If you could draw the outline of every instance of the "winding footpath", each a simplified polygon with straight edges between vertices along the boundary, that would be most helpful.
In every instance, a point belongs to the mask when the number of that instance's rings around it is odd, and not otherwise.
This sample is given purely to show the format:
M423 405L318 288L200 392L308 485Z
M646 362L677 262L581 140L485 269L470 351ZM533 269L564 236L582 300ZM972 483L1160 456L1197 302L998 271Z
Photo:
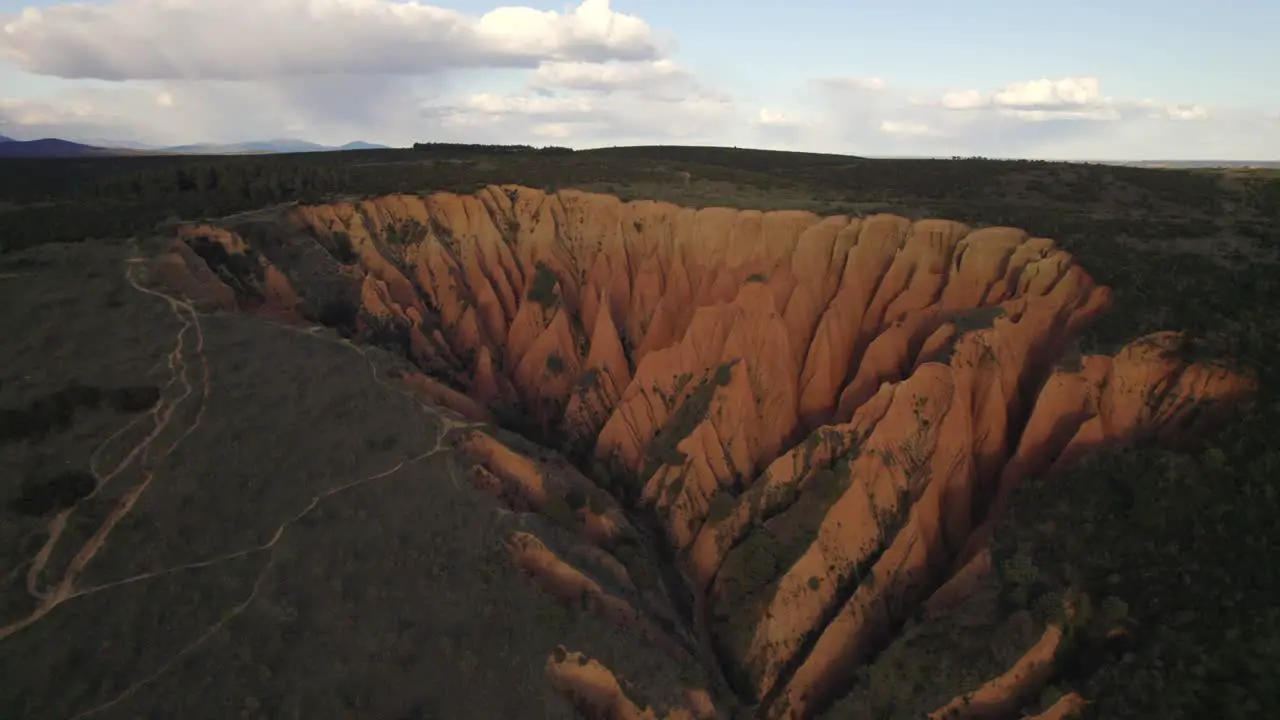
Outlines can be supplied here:
M110 699L73 715L73 720L92 717L119 704L153 682L200 647L252 604L275 563L275 549L290 527L302 520L329 498L392 475L405 468L449 449L448 439L453 432L481 426L460 420L454 413L425 404L405 390L387 383L379 374L376 363L366 350L347 340L321 335L318 328L285 328L345 346L367 360L374 382L384 389L404 395L439 422L439 430L430 447L377 473L345 481L324 490L278 525L266 542L225 554L81 588L76 583L119 524L158 478L156 466L200 427L213 389L200 314L189 301L143 285L135 271L146 259L128 258L124 277L136 291L164 300L180 323L167 359L169 378L161 392L161 400L148 412L138 416L107 438L92 454L89 465L96 482L91 499L132 467L141 470L141 480L126 492L90 538L78 549L62 575L45 588L40 585L54 551L77 508L73 506L58 513L47 525L48 538L32 560L26 576L27 591L39 602L27 616L0 627L0 643L36 623L64 603L96 593L168 575L209 567L263 553L269 556L246 598L223 612L222 617L147 676L136 681ZM103 459L132 429L149 420L154 427L109 470L102 470ZM194 402L199 404L192 421L165 447L160 438L171 428L178 428L180 412ZM452 464L448 464L451 480L458 485Z

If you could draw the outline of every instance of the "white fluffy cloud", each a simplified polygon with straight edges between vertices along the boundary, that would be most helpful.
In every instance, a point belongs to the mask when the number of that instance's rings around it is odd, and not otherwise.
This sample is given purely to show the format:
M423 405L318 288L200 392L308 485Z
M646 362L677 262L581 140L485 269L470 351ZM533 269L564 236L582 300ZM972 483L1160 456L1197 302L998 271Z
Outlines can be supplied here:
M987 94L974 89L946 91L936 100L928 100L919 104L932 105L954 111L994 110L1005 116L1031 122L1058 120L1083 120L1112 121L1140 115L1155 119L1182 120L1199 120L1209 116L1206 107L1192 104L1163 104L1147 99L1131 101L1112 98L1102 94L1100 78L1094 77L1065 77L1061 78L1045 78L1012 83Z
M787 112L773 108L766 107L758 110L754 123L759 126L769 128L801 128L813 126L813 119L801 116L797 116Z
M664 91L688 91L697 89L697 82L692 75L668 57L660 60L632 62L598 63L580 61L570 62L545 62L539 65L531 80L532 86L545 89L563 89L601 92L634 91L654 93Z
M317 75L427 74L455 68L530 68L545 60L592 62L652 59L659 53L651 27L638 17L613 11L608 0L586 0L564 13L520 7L500 7L478 17L417 2L380 0L116 0L104 4L68 3L24 10L0 29L0 57L28 72L68 78L127 79L219 79L242 80Z
M787 119L786 123L759 117L753 125L765 144L774 143L792 149L811 150L837 148L851 153L878 156L903 155L949 156L956 155L1020 156L1085 159L1172 156L1224 159L1238 155L1230 139L1238 133L1256 132L1260 121L1245 114L1212 112L1203 105L1110 97L1097 77L1042 78L1014 82L987 90L971 89L931 90L897 88L877 78L854 77L817 79L809 87L806 110L771 108L770 113ZM1273 130L1269 135L1273 148L1280 139ZM798 125L806 128L802 134L793 131Z
M732 101L715 94L668 97L639 92L592 92L561 95L476 93L453 104L429 107L427 112L438 119L441 128L452 137L490 137L515 142L529 134L545 138L573 138L575 145L663 141L710 142L735 121L736 108Z
M925 137L940 136L944 133L922 122L886 120L880 123L879 127L880 131L891 135L914 136L921 136Z
M994 106L1021 109L1050 109L1088 107L1104 102L1101 96L1099 79L1095 77L1084 77L1078 78L1069 77L1057 79L1042 79L1013 83L991 94L991 102Z
M939 102L942 107L953 110L971 110L986 106L988 102L987 98L980 92L976 90L965 90L961 91L950 91L943 94Z
M1210 115L1207 108L1198 104L1182 104L1164 105L1145 101L1139 104L1152 110L1153 117L1182 121L1207 119Z
M163 144L300 134L325 143L360 138L403 145L416 140L518 142L574 140L576 144L620 141L708 140L734 122L735 105L729 95L707 87L667 55L652 28L640 17L614 11L609 0L580 0L562 12L503 6L476 17L410 0L160 0L116 0L100 5L69 3L27 10L0 25L0 58L28 73L58 77L65 91L47 102L15 99L0 107L0 127L19 136L48 135L144 138ZM132 128L117 120L132 115Z
M668 142L741 145L874 155L969 155L1075 157L1230 156L1240 137L1265 138L1252 146L1280 150L1280 126L1260 111L1251 117L1189 103L1110 97L1098 77L1031 78L992 88L903 88L873 74L797 81L793 88L716 87L683 63L645 18L615 11L608 0L571 0L561 12L509 6L471 14L406 0L101 0L95 3L61 2L0 19L0 134L23 138L55 136L81 140L114 139L169 144L260 139L291 135L329 144L358 139L402 145L417 141L500 142L585 146Z

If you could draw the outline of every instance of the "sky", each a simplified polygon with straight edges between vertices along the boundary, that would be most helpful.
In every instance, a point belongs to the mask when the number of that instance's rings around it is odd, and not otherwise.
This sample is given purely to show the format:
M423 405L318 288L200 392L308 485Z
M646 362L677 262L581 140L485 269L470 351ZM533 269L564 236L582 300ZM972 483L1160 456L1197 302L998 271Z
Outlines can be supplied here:
M890 156L982 156L1082 160L1280 160L1280 43L1273 42L1280 6L1275 0L970 0L842 0L513 0L514 6L482 1L354 0L0 0L0 134L17 139L60 137L77 141L170 144L300 138L332 145L361 140L399 146L428 141L564 145L577 148L638 144L698 144Z

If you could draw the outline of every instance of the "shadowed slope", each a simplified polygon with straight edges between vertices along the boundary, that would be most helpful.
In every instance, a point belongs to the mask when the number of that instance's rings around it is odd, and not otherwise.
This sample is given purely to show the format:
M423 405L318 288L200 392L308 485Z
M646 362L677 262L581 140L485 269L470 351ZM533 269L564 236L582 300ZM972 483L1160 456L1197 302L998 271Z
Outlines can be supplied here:
M520 531L509 541L513 559L556 594L643 629L679 657L696 657L763 717L810 717L846 690L858 667L870 660L921 607L953 604L973 592L967 580L986 561L991 524L1016 486L1030 475L1056 472L1090 449L1110 443L1177 438L1212 425L1252 392L1251 380L1182 359L1174 332L1139 339L1113 357L1080 357L1073 340L1110 304L1110 292L1050 241L1013 228L972 229L951 221L686 208L564 190L553 195L520 187L491 187L475 195L394 196L351 204L290 208L278 222L185 226L164 265L178 284L214 303L297 321L319 321L405 353L425 374L404 379L414 392L472 419L501 424L560 452L496 432L473 431L459 443L474 459L473 480L521 511L536 511L579 536L577 546ZM990 710L967 709L975 717L1001 717L1018 710L1017 698L1048 681L1043 660L1057 652L1054 625L1008 673L976 689ZM605 717L638 717L595 669L556 673L557 685L581 681Z

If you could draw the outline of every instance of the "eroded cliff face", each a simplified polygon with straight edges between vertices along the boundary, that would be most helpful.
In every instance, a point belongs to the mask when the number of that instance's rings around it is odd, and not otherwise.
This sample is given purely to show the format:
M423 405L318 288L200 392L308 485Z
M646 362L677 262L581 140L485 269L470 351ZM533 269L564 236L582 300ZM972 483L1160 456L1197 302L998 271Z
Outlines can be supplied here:
M1140 338L1113 356L1079 356L1074 340L1109 304L1111 293L1051 241L1003 226L976 230L952 221L687 208L578 192L494 186L474 195L394 196L356 203L291 208L271 227L187 225L162 263L170 282L223 308L232 306L291 322L317 321L405 353L423 372L403 379L408 388L477 422L504 425L557 452L536 451L485 429L471 430L458 444L473 460L471 479L516 510L549 518L542 532L520 531L509 539L512 558L557 594L631 624L706 668L711 679L668 717L708 716L725 687L764 718L809 718L847 690L852 677L918 609L955 605L989 569L990 530L1009 496L1028 476L1052 476L1082 454L1107 443L1176 440L1221 420L1253 391L1250 379L1182 359L1176 332ZM1001 717L1018 712L1017 699L1047 682L1061 632L1051 625L1010 673L972 690L983 702L956 699L936 716ZM594 661L566 661L563 649L548 664L553 682L604 718L658 717L628 701L614 678Z

